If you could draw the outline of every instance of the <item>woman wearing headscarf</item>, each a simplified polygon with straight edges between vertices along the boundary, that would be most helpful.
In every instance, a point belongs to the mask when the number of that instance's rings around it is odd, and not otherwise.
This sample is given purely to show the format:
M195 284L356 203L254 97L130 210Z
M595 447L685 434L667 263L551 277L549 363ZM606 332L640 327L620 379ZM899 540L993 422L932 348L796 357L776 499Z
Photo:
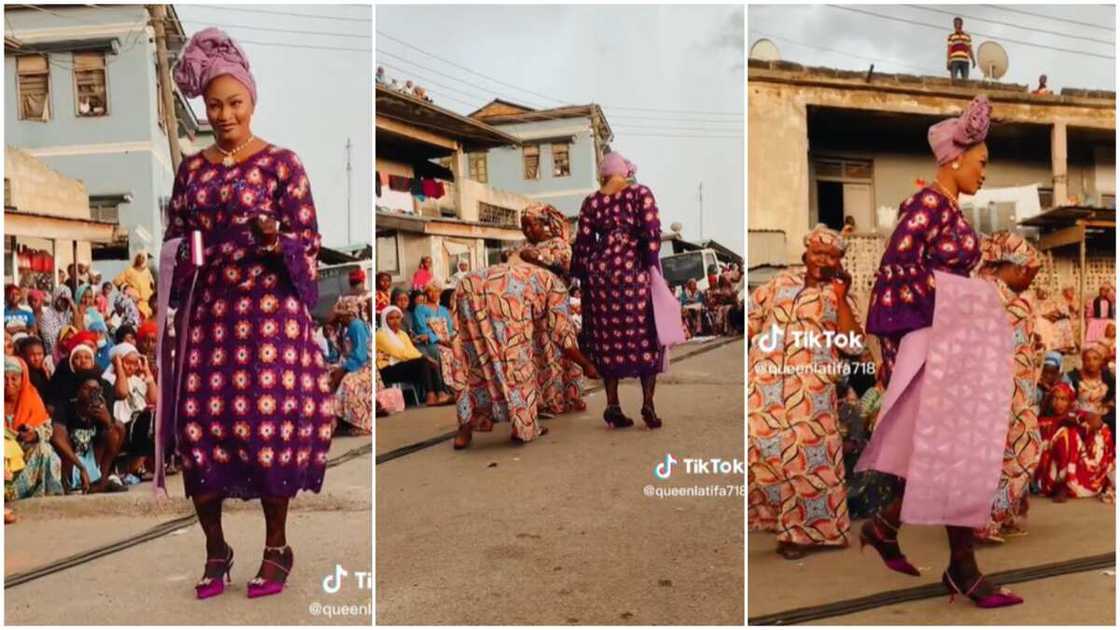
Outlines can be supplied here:
M392 289L390 305L398 308L402 315L401 328L411 339L415 337L415 326L413 310L411 306L409 292L402 288Z
M517 251L514 259L541 267L556 275L558 280L566 283L572 261L572 250L567 220L561 212L549 204L533 203L522 212L522 229L528 244ZM579 365L560 354L541 351L535 354L541 398L540 409L546 413L557 415L587 409L582 399L582 370ZM536 330L538 348L554 348L549 339L549 331L541 328Z
M50 418L37 391L30 382L27 367L21 359L5 356L4 366L5 378L4 397L5 405L5 455L6 465L11 466L12 479L5 484L5 498L9 500L20 499L34 496L59 495L63 493L60 460L50 444L52 432Z
M119 287L132 286L138 293L138 307L144 318L149 318L152 314L148 307L149 301L154 291L155 280L149 267L147 252L141 251L136 254L131 265L120 273L112 282Z
M1081 327L1080 316L1081 308L1079 304L1076 292L1074 286L1065 286L1062 290L1062 299L1060 303L1064 312L1068 316L1063 319L1059 320L1059 328L1064 336L1067 322L1069 331L1069 338L1068 347L1065 351L1069 352L1080 348L1081 342Z
M977 274L992 283L997 289L1013 334L1014 346L1014 381L1002 467L988 524L974 532L977 540L1003 543L1003 534L1022 534L1027 508L1029 487L1039 461L1042 442L1035 405L1036 381L1038 370L1033 339L1036 319L1029 296L1029 286L1041 266L1041 258L1037 250L1019 235L1003 230L983 239L981 246L982 265Z
M1000 476L1014 382L1012 372L1014 347L1013 334L997 288L984 279L968 279L981 257L980 239L959 208L958 195L975 193L983 184L988 157L986 141L992 108L985 96L977 96L960 116L931 126L927 137L937 163L936 180L901 204L898 221L882 259L872 291L867 330L878 336L884 357L879 379L888 387L871 440L855 470L876 470L899 478L899 495L861 528L860 543L873 546L890 569L912 575L920 574L899 549L897 534L902 522L946 526L951 561L941 580L952 593L964 594L984 609L1022 603L1022 599L985 581L975 561L972 529L987 525Z
M452 387L457 393L459 430L453 442L453 449L464 449L471 443L474 431L490 432L496 422L510 422L511 440L518 444L531 441L549 431L539 423L541 412L552 398L541 382L549 379L559 382L554 375L564 359L579 365L588 378L599 378L594 366L579 349L566 285L556 274L514 256L510 261L468 273L462 277L454 293L451 310L457 333L452 340Z
M666 364L666 349L660 342L653 313L651 283L660 266L661 228L658 209L652 192L648 187L631 182L637 168L618 153L609 153L601 159L599 169L599 189L584 200L580 213L578 234L573 249L571 275L580 281L583 311L580 344L603 377L607 396L603 420L614 429L632 426L634 422L622 412L618 395L619 379L636 377L641 380L643 394L642 419L651 430L662 426L654 405L656 378Z
M850 521L846 498L843 441L838 426L837 389L843 355L858 356L863 347L837 343L814 348L798 340L807 335L862 335L854 300L849 293L851 279L841 264L847 245L840 234L820 224L804 237L803 269L784 272L752 293L748 310L749 368L748 517L750 530L776 532L779 554L792 561L812 551L846 547Z
M221 507L224 499L261 499L265 523L265 543L260 568L247 587L249 598L281 593L295 560L286 537L287 512L290 499L302 490L318 492L322 486L332 434L334 408L325 361L313 338L310 312L318 301L318 258L321 239L308 176L298 155L255 136L251 128L258 92L246 55L239 45L220 29L208 28L196 33L185 47L173 73L177 85L188 98L203 97L208 120L216 132L215 143L181 162L172 192L163 254L175 271L159 283L160 314L166 305L176 308L177 364L170 371L169 353L161 352L165 389L161 391L156 451L156 487L164 488L163 449L173 440L182 459L186 494L192 499L206 538L206 562L202 579L196 585L196 596L202 599L221 594L234 557L222 531Z
M106 321L96 309L94 289L88 284L83 284L78 287L75 297L78 306L79 322L79 329L88 330L98 322L104 325Z
M125 291L116 291L111 304L111 310L112 314L119 318L119 326L130 326L134 328L138 328L143 320L141 310L136 301Z
M1101 341L1086 342L1081 354L1081 366L1071 370L1066 374L1066 379L1073 387L1077 395L1077 406L1083 410L1096 409L1103 421L1108 427L1113 438L1115 437L1115 377L1107 368L1108 349Z
M70 289L65 285L58 285L53 292L51 304L45 308L39 322L40 332L48 355L55 355L56 345L63 328L70 325L73 321L75 311Z
M373 339L367 324L359 315L357 304L352 301L340 301L336 306L333 315L346 332L345 352L342 363L333 376L338 382L337 393L339 417L350 427L353 433L366 436L371 432L373 412L370 395L373 389L371 352Z
M400 309L394 306L384 308L381 315L381 325L376 334L377 366L385 383L390 384L403 382L414 384L425 396L427 406L451 404L452 400L451 396L437 391L438 375L438 367L414 346L409 336L401 327L403 317Z
M1036 476L1041 494L1052 497L1055 502L1064 502L1070 498L1083 498L1097 496L1108 502L1114 501L1115 453L1114 439L1109 428L1102 421L1101 408L1092 404L1080 408L1072 387L1065 383L1060 383L1054 387L1052 415L1044 420L1048 435Z

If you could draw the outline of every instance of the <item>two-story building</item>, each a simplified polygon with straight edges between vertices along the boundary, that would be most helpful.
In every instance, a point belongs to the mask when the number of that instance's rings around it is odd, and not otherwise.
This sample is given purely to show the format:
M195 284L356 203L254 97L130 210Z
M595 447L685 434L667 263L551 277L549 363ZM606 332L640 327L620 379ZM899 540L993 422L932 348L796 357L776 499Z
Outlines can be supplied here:
M805 67L793 63L750 60L748 70L750 148L748 218L751 285L756 285L776 269L800 263L803 236L819 221L839 230L848 216L856 221L856 235L851 238L844 264L853 275L853 293L863 307L900 204L934 176L936 167L926 139L929 126L960 113L974 96L985 93L993 105L993 120L987 142L991 158L984 187L974 199L962 195L962 209L979 232L1014 229L1032 238L1042 236L1039 246L1046 251L1046 263L1035 284L1056 292L1061 286L1093 287L1115 276L1115 232L1090 233L1084 252L1047 237L1045 231L1061 217L1091 216L1094 223L1115 212L1115 93L1066 89L1059 95L1034 95L1027 86L978 81L952 81L941 77L883 74ZM1035 220L1044 216L1057 217L1053 221Z
M483 155L497 147L517 144L518 139L477 120L459 115L433 104L378 85L376 89L376 270L391 273L395 284L407 283L424 255L432 257L434 277L447 280L463 261L471 270L499 262L500 252L522 240L520 213L532 200L522 195L506 192L466 176L470 156Z
M517 193L554 206L570 217L578 216L582 200L598 188L598 164L613 138L613 133L600 106L595 104L538 110L498 99L468 115L519 139L516 145L496 148L488 152L471 153L468 157L468 176L473 180L491 184L497 188Z
M92 220L120 224L117 240L93 251L94 258L111 259L97 264L109 278L138 250L156 251L162 238L161 218L174 178L157 79L156 49L149 15L144 5L26 5L5 7L5 76L10 83L5 88L5 142L31 155L63 175L82 181L88 191ZM173 8L168 6L168 49L173 56L185 44L186 36ZM178 120L183 128L174 132L192 136L198 131L198 121L176 90Z

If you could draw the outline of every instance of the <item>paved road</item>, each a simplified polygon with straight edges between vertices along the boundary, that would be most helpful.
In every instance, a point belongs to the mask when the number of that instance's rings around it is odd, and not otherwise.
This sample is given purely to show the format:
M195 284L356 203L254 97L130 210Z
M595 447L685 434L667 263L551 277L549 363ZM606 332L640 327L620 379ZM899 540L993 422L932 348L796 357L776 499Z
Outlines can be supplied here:
M675 364L658 389L658 406L666 425L656 432L638 428L610 432L600 418L605 396L600 392L587 398L590 411L549 420L550 434L521 448L510 444L504 425L487 434L477 434L470 450L456 453L447 442L377 466L377 622L388 624L743 624L744 497L646 497L645 486L656 488L743 484L743 475L683 475L679 465L668 481L653 478L653 467L670 453L676 458L743 458L743 343L737 341ZM378 421L377 450L381 453L455 428L454 411L444 408L409 411ZM637 415L641 389L629 383L621 394L628 413ZM677 354L696 348L684 345Z
M182 625L367 624L371 622L371 590L360 588L356 575L347 576L337 594L323 592L323 577L334 574L337 563L350 572L369 572L371 565L371 456L367 454L330 469L321 495L300 495L291 505L288 533L295 555L295 567L288 589L279 596L250 601L245 596L245 583L256 574L265 532L258 502L229 502L224 521L227 538L236 552L232 583L221 597L201 602L194 599L193 585L201 574L204 557L202 533L196 523L166 536L5 591L5 623L10 624L163 624ZM21 522L5 527L5 574L23 572L67 556L135 535L192 510L182 498L153 502L148 484L126 494L27 500L15 504ZM369 438L340 438L332 446L332 457L368 443ZM180 481L173 477L171 496L182 497ZM322 604L318 617L312 613L313 604Z
M924 575L913 578L885 569L871 548L861 555L857 543L846 550L811 555L799 561L787 561L774 554L776 542L772 534L752 532L748 535L748 610L751 617L871 595L875 593L937 583L949 557L944 528L909 526L903 528L900 537L902 548ZM1115 577L1098 570L1012 585L1012 589L1026 600L1024 605L998 610L978 610L969 601L948 605L946 597L927 599L816 621L828 625L878 625L901 624L955 625L1113 625L1115 620ZM981 569L992 573L1114 552L1115 546L1115 507L1090 498L1058 505L1046 499L1032 498L1027 536L1010 538L1004 545L979 547L977 554ZM854 533L863 522L858 520L853 527Z

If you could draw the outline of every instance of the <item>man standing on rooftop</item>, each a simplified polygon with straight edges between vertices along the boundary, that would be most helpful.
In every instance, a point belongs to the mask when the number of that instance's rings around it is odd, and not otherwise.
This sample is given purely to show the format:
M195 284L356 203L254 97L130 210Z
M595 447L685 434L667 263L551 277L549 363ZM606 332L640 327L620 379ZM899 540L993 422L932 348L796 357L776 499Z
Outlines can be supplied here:
M963 29L963 18L955 17L953 21L955 31L948 36L947 57L947 68L950 72L951 78L956 80L958 73L961 79L968 80L970 66L975 67L976 63L971 44L971 37Z

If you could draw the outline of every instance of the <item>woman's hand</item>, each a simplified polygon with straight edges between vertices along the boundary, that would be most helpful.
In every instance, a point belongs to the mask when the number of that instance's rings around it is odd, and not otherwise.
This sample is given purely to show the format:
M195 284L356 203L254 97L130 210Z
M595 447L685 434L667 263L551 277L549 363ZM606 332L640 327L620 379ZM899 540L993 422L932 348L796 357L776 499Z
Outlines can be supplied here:
M84 465L79 465L78 469L80 477L80 483L83 494L88 494L91 486L90 477ZM67 482L70 480L63 480Z
M271 247L275 245L278 239L279 231L279 222L275 219L265 214L259 214L251 224L255 235L267 247Z

